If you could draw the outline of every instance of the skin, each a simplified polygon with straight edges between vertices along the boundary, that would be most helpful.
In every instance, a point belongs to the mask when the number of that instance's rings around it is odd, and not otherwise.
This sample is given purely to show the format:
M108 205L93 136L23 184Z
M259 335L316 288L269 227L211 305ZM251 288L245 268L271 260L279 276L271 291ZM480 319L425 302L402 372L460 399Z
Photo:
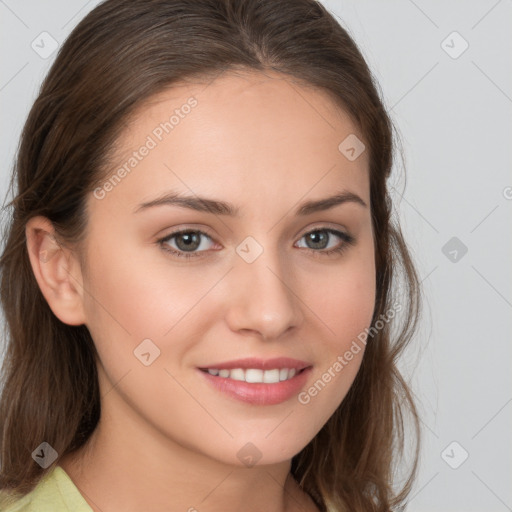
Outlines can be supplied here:
M97 347L102 416L86 448L58 460L95 511L183 510L220 511L259 510L273 511L318 510L290 475L291 458L304 448L339 406L359 370L363 349L305 406L294 397L277 405L252 405L233 399L210 386L195 368L222 361L252 356L264 358L287 356L310 362L314 366L304 390L309 388L349 347L358 334L370 325L375 299L374 243L371 218L367 151L351 162L337 148L350 133L364 140L356 125L324 92L298 85L289 77L274 73L230 72L209 83L174 86L142 105L119 139L111 174L145 142L149 134L193 94L198 103L103 200L88 196L89 228L82 267L77 252L54 243L52 223L42 217L32 218L25 228L32 266L42 292L58 319L72 325L86 324ZM231 202L240 208L239 219L167 205L134 212L138 205L171 190ZM206 229L212 238L202 237L197 257L189 260L169 255L156 240L182 228ZM300 218L293 213L301 202L327 197L344 189L360 196L368 207L350 202ZM305 234L323 227L350 233L356 240L341 253L327 256L321 252L346 243L334 235L318 249ZM263 248L263 253L250 265L234 250L249 235ZM137 346L149 337L161 353L148 367L133 355ZM256 465L247 468L236 453L250 441L262 455ZM166 247L181 248L176 237Z

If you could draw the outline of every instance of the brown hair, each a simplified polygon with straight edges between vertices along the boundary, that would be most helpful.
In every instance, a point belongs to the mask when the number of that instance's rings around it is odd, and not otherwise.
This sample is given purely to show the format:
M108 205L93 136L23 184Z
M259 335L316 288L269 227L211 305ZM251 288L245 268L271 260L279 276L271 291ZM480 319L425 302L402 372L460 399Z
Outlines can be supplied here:
M5 247L0 260L2 305L5 313L7 346L2 369L3 388L0 403L0 430L1 452L0 489L27 494L47 472L32 460L31 454L42 441L48 442L61 457L85 444L101 416L94 341L85 325L73 326L62 323L52 312L39 289L28 258L25 235L26 221L39 214L51 220L61 241L80 247L87 229L86 197L108 172L108 157L128 118L143 101L166 88L189 79L208 79L229 69L274 70L327 93L359 126L369 153L370 193L375 242L376 300L372 326L391 309L398 277L403 277L404 316L400 323L388 322L369 339L360 369L343 403L309 444L292 459L292 475L323 511L388 511L405 502L416 473L419 449L419 421L411 393L395 364L415 331L419 319L421 293L419 281L397 221L391 218L392 203L386 186L393 162L393 126L377 91L375 80L354 41L322 5L313 0L107 0L95 8L81 21L61 47L25 123L10 187L17 186L5 232ZM400 489L394 489L395 467L405 451L404 413L411 413L416 443L412 464ZM390 325L398 326L392 335Z

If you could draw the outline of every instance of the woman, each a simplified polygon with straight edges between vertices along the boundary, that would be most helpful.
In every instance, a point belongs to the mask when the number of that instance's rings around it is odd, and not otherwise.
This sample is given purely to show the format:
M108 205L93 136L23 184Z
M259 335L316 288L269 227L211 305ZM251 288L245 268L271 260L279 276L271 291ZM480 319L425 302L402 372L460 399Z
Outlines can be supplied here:
M15 170L16 190L2 258L1 296L9 333L0 406L2 445L0 483L6 510L94 510L237 510L388 511L404 503L415 476L417 453L401 490L392 480L403 443L403 413L410 411L418 434L418 421L411 394L395 365L417 324L420 294L418 280L398 225L393 221L386 182L392 168L392 128L368 68L354 42L320 3L310 0L273 2L269 0L106 0L85 17L62 46L25 124ZM402 268L406 294L398 297L395 284ZM392 332L400 309L406 316Z

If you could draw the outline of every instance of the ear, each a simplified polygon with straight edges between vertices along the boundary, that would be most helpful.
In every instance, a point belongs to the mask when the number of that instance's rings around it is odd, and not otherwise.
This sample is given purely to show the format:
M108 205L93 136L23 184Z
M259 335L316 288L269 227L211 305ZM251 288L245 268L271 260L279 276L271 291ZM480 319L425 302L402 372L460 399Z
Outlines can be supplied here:
M42 293L54 314L64 323L71 325L82 325L86 322L83 300L83 283L80 263L74 252L57 241L53 225L46 217L38 216L32 218L27 222L25 230L28 254L35 277Z

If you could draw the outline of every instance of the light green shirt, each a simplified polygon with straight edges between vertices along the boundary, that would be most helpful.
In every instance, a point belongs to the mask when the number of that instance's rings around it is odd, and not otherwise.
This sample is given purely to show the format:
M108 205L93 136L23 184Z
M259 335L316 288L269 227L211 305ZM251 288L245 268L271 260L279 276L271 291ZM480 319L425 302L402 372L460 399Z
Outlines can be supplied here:
M93 512L91 508L80 493L78 489L63 468L59 466L55 466L52 471L45 476L32 491L18 500L4 508L5 504L5 493L0 491L0 510L3 512Z

